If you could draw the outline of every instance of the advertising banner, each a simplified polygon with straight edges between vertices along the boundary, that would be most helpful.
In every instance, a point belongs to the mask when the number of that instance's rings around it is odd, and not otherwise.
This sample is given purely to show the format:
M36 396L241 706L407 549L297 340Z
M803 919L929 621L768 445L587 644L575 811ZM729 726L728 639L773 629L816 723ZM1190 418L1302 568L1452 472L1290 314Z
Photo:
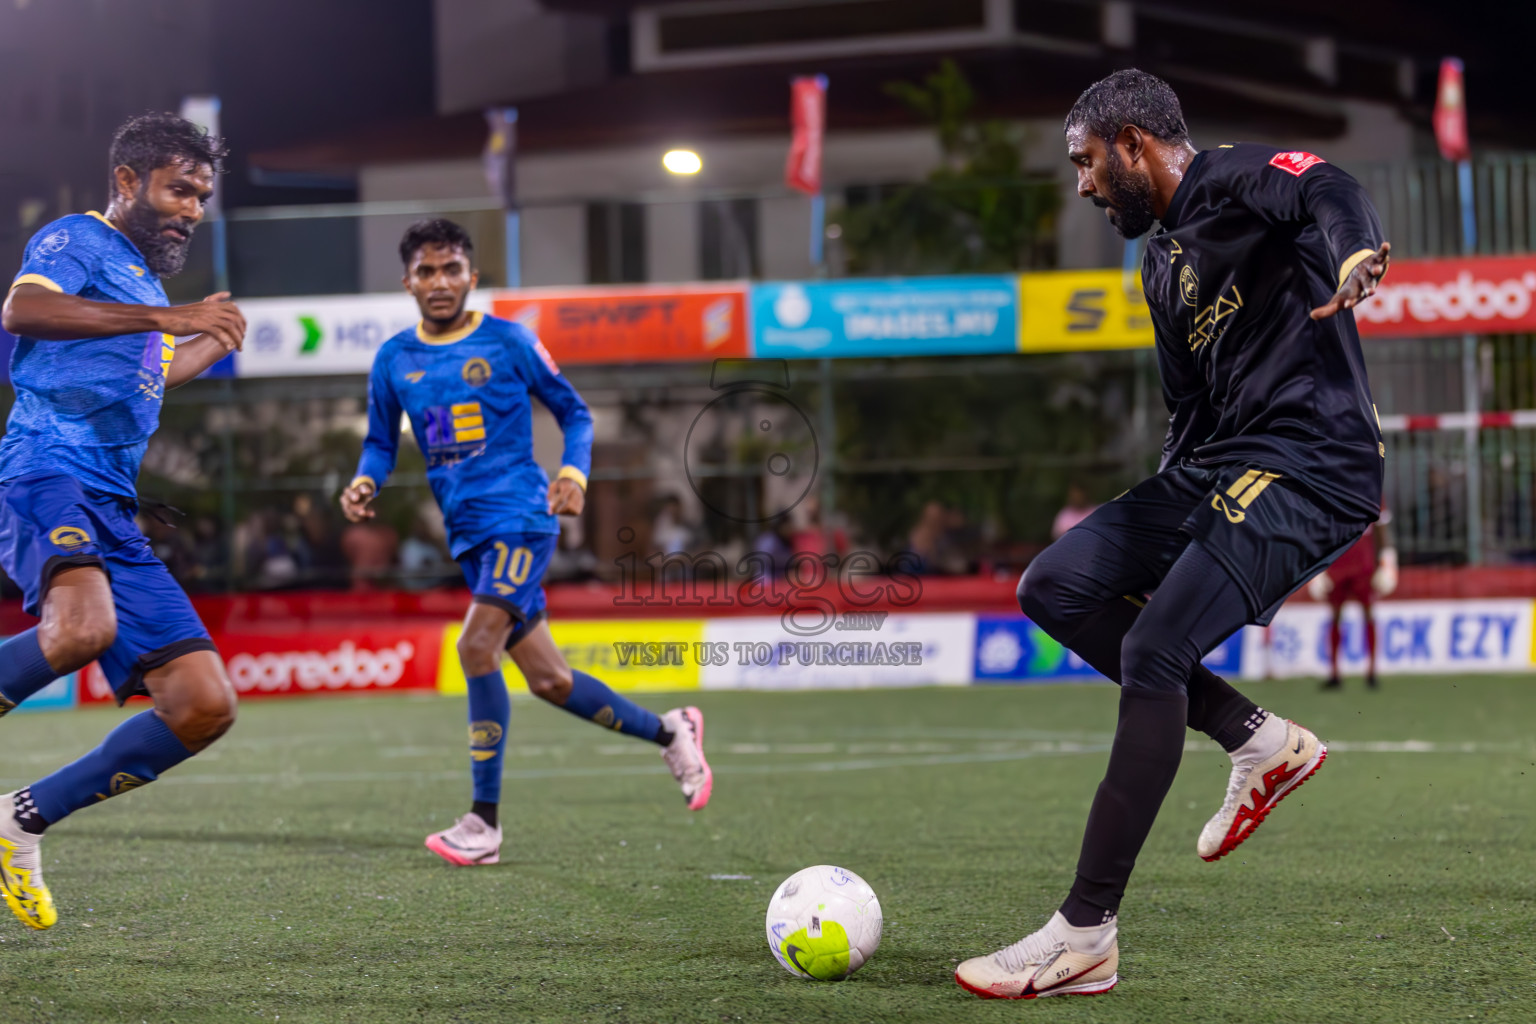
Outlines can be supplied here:
M420 316L415 300L404 292L391 294L243 300L239 304L249 323L243 350L235 355L237 374L242 377L259 377L369 373L375 352L389 337L418 323ZM491 292L472 292L468 304L471 309L489 311Z
M550 621L551 635L571 668L592 674L617 691L628 692L689 690L700 688L700 672L696 649L704 637L705 625L702 620L662 619L654 620ZM438 674L438 691L445 694L466 694L467 683L455 648L463 627L454 622L444 628ZM501 668L510 688L520 692L527 687L517 668L505 661Z
M915 356L1015 352L1018 289L1012 277L987 276L769 283L751 289L755 356L789 358Z
M814 196L821 191L823 138L826 118L826 96L828 81L824 75L795 77L791 83L791 110L792 132L791 148L786 161L785 178L786 187Z
M1154 343L1152 322L1143 294L1139 271L1130 273L1120 270L1088 270L1031 273L1020 276L1020 321L1019 350L1026 353L1137 348L1150 346Z
M1528 599L1383 602L1376 609L1378 671L1385 675L1417 673L1530 671L1532 664L1532 602ZM1245 678L1302 676L1321 677L1328 675L1328 637L1332 612L1327 605L1294 602L1281 609L1268 631L1253 626L1244 631L1243 673ZM1357 608L1350 606L1345 615L1340 669L1347 674L1363 672L1366 662L1363 621Z
M438 626L382 626L357 629L321 629L292 634L241 634L217 633L213 638L226 665L226 670L240 698L370 692L430 691L436 688L442 627ZM97 663L84 669L79 698L80 704L106 704L116 699Z
M1017 614L979 614L977 618L975 657L973 679L979 683L1051 682L1104 680L1102 676L1080 658L1050 637L1025 616ZM1204 659L1204 663L1219 675L1236 676L1242 670L1243 638L1235 634Z
M966 684L970 679L976 620L973 614L893 614L877 613L847 613L827 631L809 637L789 631L780 617L749 617L708 620L700 653L702 686L706 689L790 690Z
M746 285L724 283L716 285L687 285L533 289L497 292L493 304L494 315L523 324L539 337L554 359L560 364L613 364L708 360L747 356Z
M71 673L55 680L28 698L10 713L17 714L33 712L69 710L77 706L77 690L79 673Z
M1357 326L1362 337L1393 337L1536 332L1536 255L1428 260L1394 260L1374 295L1355 308Z

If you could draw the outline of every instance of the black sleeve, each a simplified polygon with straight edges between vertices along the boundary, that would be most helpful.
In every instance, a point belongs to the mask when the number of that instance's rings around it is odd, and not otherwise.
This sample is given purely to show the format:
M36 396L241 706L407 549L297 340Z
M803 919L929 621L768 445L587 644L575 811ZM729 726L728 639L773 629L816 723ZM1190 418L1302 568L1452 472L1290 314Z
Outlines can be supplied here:
M1164 398L1170 417L1159 466L1159 473L1192 453L1215 429L1215 418L1208 399L1209 388L1193 358L1182 358L1184 345L1167 343L1168 332L1159 318L1153 315L1154 330L1159 337L1156 348Z
M1317 224L1328 243L1340 285L1353 266L1384 243L1383 227L1366 191L1350 174L1310 154L1280 151L1264 146L1243 144L1213 151L1212 170L1236 201L1267 224Z

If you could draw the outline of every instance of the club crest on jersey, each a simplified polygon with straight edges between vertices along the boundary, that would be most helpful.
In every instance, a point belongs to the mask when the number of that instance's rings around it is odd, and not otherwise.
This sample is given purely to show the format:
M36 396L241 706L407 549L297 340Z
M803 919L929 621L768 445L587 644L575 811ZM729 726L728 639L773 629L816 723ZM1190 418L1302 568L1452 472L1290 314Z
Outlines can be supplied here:
M1192 307L1197 306L1199 290L1199 280L1194 268L1190 265L1186 264L1181 270L1179 279L1180 295L1183 302Z
M1315 165L1326 163L1322 158L1310 153L1302 151L1290 151L1276 154L1269 162L1269 164L1298 177Z
M492 371L489 363L484 358L476 357L466 361L462 367L461 375L464 381L473 387L481 387L491 379Z
M67 551L75 549L92 542L91 537L83 530L77 527L69 526L60 526L52 530L49 535L49 539L52 544Z

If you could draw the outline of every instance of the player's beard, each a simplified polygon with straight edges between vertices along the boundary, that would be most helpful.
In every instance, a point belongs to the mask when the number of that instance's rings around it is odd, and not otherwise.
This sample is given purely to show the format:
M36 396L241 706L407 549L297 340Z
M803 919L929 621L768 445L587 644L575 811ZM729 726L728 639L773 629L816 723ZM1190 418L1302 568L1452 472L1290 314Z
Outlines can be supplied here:
M1123 163L1117 150L1111 144L1107 155L1108 194L1104 200L1095 199L1095 204L1110 207L1113 211L1109 218L1116 231L1128 239L1137 238L1149 231L1156 217L1153 211L1151 183L1147 176L1135 174Z
M165 218L141 195L128 208L124 217L125 232L144 257L150 269L160 278L178 274L184 267L195 223L181 218ZM185 232L186 240L174 240L161 233L169 226L174 226Z

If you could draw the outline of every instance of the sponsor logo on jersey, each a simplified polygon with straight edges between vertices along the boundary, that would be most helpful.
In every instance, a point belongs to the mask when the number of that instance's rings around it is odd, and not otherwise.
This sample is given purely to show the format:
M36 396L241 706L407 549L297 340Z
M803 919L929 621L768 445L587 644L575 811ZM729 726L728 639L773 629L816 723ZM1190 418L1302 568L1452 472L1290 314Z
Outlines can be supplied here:
M475 357L466 361L461 370L461 375L464 381L473 387L481 387L491 379L492 371L489 363L483 358Z
M82 529L71 526L60 526L52 530L49 535L49 539L52 544L65 550L73 550L92 542L92 538Z
M144 268L139 266L130 264L129 269L138 277L143 277L146 272Z
M412 384L421 382L425 374L424 370L410 371L404 375L407 382Z
M1322 158L1310 153L1302 151L1280 152L1269 161L1270 165L1298 177L1315 165L1326 163Z
M38 244L34 254L38 256L48 256L58 253L68 245L70 238L68 231L64 229L60 229L43 238Z

